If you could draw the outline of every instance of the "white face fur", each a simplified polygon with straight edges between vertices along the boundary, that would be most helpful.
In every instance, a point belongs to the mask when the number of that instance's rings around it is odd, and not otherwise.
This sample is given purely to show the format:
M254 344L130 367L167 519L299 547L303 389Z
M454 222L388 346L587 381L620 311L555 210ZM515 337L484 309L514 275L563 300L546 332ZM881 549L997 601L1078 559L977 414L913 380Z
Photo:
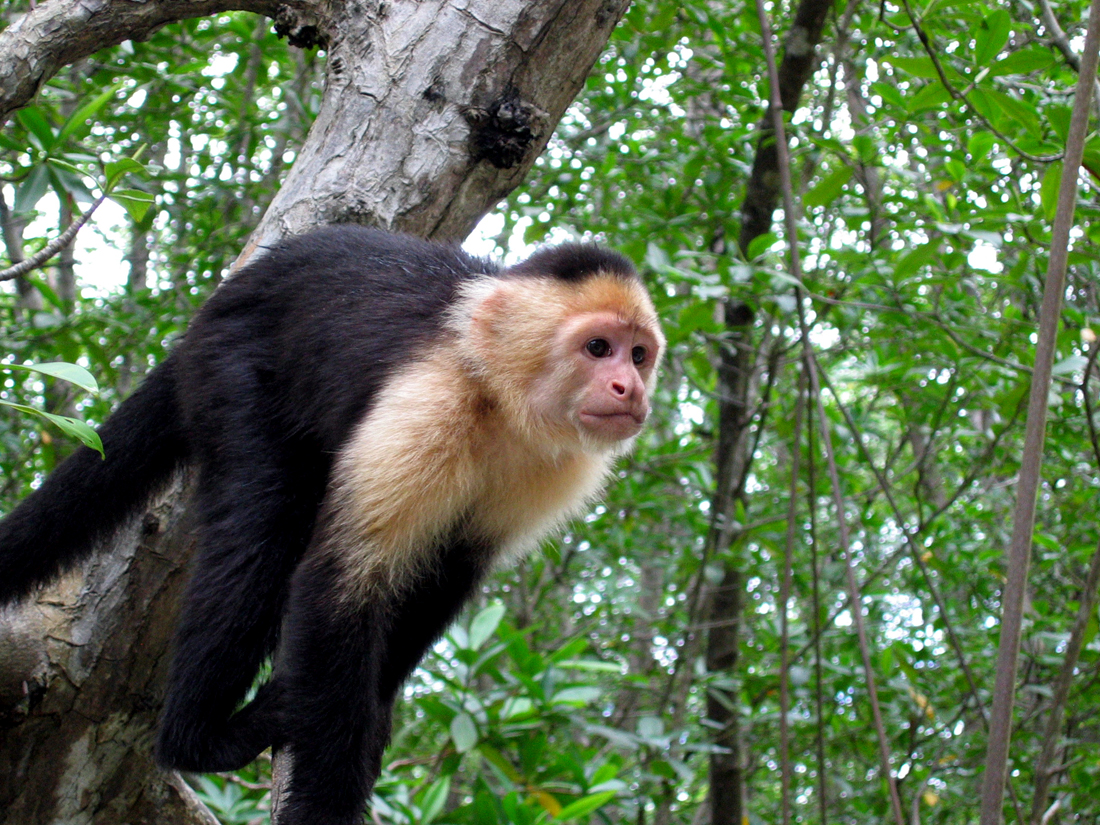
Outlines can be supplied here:
M541 414L551 418L566 418L578 431L584 440L606 448L635 437L640 431L649 413L649 396L660 351L660 343L651 330L622 319L615 313L605 311L586 313L571 318L557 330L552 343L549 361L554 369L536 378L532 401Z

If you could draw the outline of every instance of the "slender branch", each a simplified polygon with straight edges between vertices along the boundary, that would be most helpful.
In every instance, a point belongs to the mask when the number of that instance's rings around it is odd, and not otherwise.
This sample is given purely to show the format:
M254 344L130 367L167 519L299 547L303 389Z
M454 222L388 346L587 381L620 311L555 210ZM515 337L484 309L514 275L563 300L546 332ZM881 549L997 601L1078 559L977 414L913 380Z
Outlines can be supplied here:
M889 743L886 734L880 706L865 624L863 619L859 585L855 577L855 561L852 553L842 491L830 431L818 380L817 365L811 353L805 365L810 377L811 392L816 398L820 429L838 522L840 544L845 558L845 568L851 616L856 628L872 714L878 740L882 775L888 789L894 819L897 825L903 825L904 819L899 795L890 764Z
M800 469L801 438L802 422L805 404L805 371L800 374L796 403L794 429L790 442L792 446L786 534L779 605L781 649L780 684L780 748L782 824L789 825L791 817L791 802L790 798L791 778L789 719L790 701L789 669L790 665L789 634L789 618L788 614L793 574L793 555L797 536L798 484Z
M830 822L828 808L827 761L825 753L824 669L823 634L821 618L822 609L821 580L818 552L816 502L816 470L815 429L811 426L806 428L807 436L807 501L810 523L813 619L813 637L815 684L815 739L818 774L818 806L821 825Z
M834 6L832 0L800 0L786 37L783 59L773 86L783 108L792 113L797 109L802 92L817 64L816 48L822 39L825 23ZM771 125L771 114L767 113L757 126L756 153L741 210L742 221L737 243L742 254L746 254L752 240L769 231L779 195L777 185L777 136Z
M87 222L98 207L107 199L108 195L104 193L77 219L70 224L58 237L51 241L41 250L28 258L0 271L0 281L11 280L19 277L41 266L52 257L64 249L74 240L77 233Z
M1078 178L1088 124L1092 84L1096 75L1100 40L1100 0L1091 0L1089 22L1068 135L1040 319L1034 371L1031 387L1012 538L1007 561L1007 579L1002 598L1002 618L989 741L987 749L980 819L981 825L999 825L1002 816L1003 798L1006 780L1017 667L1022 629L1022 617L1030 560L1052 369L1067 266L1069 238L1077 198Z
M1100 467L1100 433L1098 433L1094 417L1094 406L1090 398L1089 391L1090 378L1096 367L1097 359L1100 354L1100 339L1091 345L1080 389L1085 407L1086 416L1085 420L1089 435L1094 457Z
M968 684L970 696L984 726L989 727L988 717L972 671L967 660L943 598L923 558L923 549L915 542L916 532L905 528L906 521L891 493L884 471L876 465L865 443L858 427L834 386L829 381L827 376L822 373L822 379L833 397L850 431L854 436L860 455L876 477L877 481L898 525L902 527L904 547L908 549L911 559L920 572L938 611L952 649ZM1010 786L1012 793L1012 803L1016 809L1018 821L1024 821L1015 790Z
M1060 52L1068 65L1076 72L1081 73L1080 57L1073 50L1068 37L1056 17L1053 9L1048 0L1039 0L1039 18L1046 30L1047 38ZM1100 81L1093 83L1093 90L1099 108L1100 106Z
M1061 52L1065 60L1076 72L1080 73L1081 68L1079 56L1073 51L1068 38L1055 16L1052 8L1047 0L1039 0L1040 18L1046 30L1051 43Z
M803 363L811 395L815 400L837 516L840 540L846 560L847 581L852 600L852 617L856 627L872 713L878 740L882 777L887 787L895 825L904 825L904 815L890 763L890 751L881 712L855 574L841 485L811 345L801 285L803 280L798 245L796 214L790 170L790 163L771 27L764 5L764 0L755 1L769 77L771 126L773 133L783 204L790 272L796 281L795 293L803 351Z

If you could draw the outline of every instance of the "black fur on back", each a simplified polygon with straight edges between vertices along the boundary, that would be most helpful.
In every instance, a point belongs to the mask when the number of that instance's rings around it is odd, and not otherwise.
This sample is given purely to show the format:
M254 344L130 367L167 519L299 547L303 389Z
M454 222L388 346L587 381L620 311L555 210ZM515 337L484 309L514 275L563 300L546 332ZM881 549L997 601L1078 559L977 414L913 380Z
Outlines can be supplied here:
M323 452L336 452L394 369L417 355L441 331L444 310L454 299L459 283L477 274L498 272L496 265L467 255L458 248L356 226L328 227L277 245L222 286L202 308L185 336L181 396L189 432L203 421L205 388L246 366L260 378L260 408L255 412L291 437L312 439Z

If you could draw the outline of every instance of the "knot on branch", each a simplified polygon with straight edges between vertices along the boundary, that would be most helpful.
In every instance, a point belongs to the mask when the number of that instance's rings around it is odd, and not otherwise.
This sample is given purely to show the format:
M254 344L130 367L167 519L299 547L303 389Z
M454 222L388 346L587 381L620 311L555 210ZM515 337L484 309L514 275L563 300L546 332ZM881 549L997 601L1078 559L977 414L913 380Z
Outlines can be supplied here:
M285 37L289 45L299 48L306 49L318 47L327 49L328 39L321 26L321 20L318 15L285 5L281 5L276 12L274 19L274 31L281 38Z
M486 160L499 169L512 168L520 164L544 132L547 120L547 113L530 103L521 99L515 90L508 90L487 109L471 107L464 112L464 117L471 127L470 148L475 161Z

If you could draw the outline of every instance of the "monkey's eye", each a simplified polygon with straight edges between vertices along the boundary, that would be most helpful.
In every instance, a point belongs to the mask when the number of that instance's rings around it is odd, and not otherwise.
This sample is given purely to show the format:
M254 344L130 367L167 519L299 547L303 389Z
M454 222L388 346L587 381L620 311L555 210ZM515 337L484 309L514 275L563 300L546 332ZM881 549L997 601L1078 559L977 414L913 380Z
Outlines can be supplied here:
M635 365L640 365L645 362L647 354L646 348L642 346L635 346L632 350L632 360Z
M586 351L595 358L603 358L611 355L611 346L609 342L604 339L596 338L586 343Z

